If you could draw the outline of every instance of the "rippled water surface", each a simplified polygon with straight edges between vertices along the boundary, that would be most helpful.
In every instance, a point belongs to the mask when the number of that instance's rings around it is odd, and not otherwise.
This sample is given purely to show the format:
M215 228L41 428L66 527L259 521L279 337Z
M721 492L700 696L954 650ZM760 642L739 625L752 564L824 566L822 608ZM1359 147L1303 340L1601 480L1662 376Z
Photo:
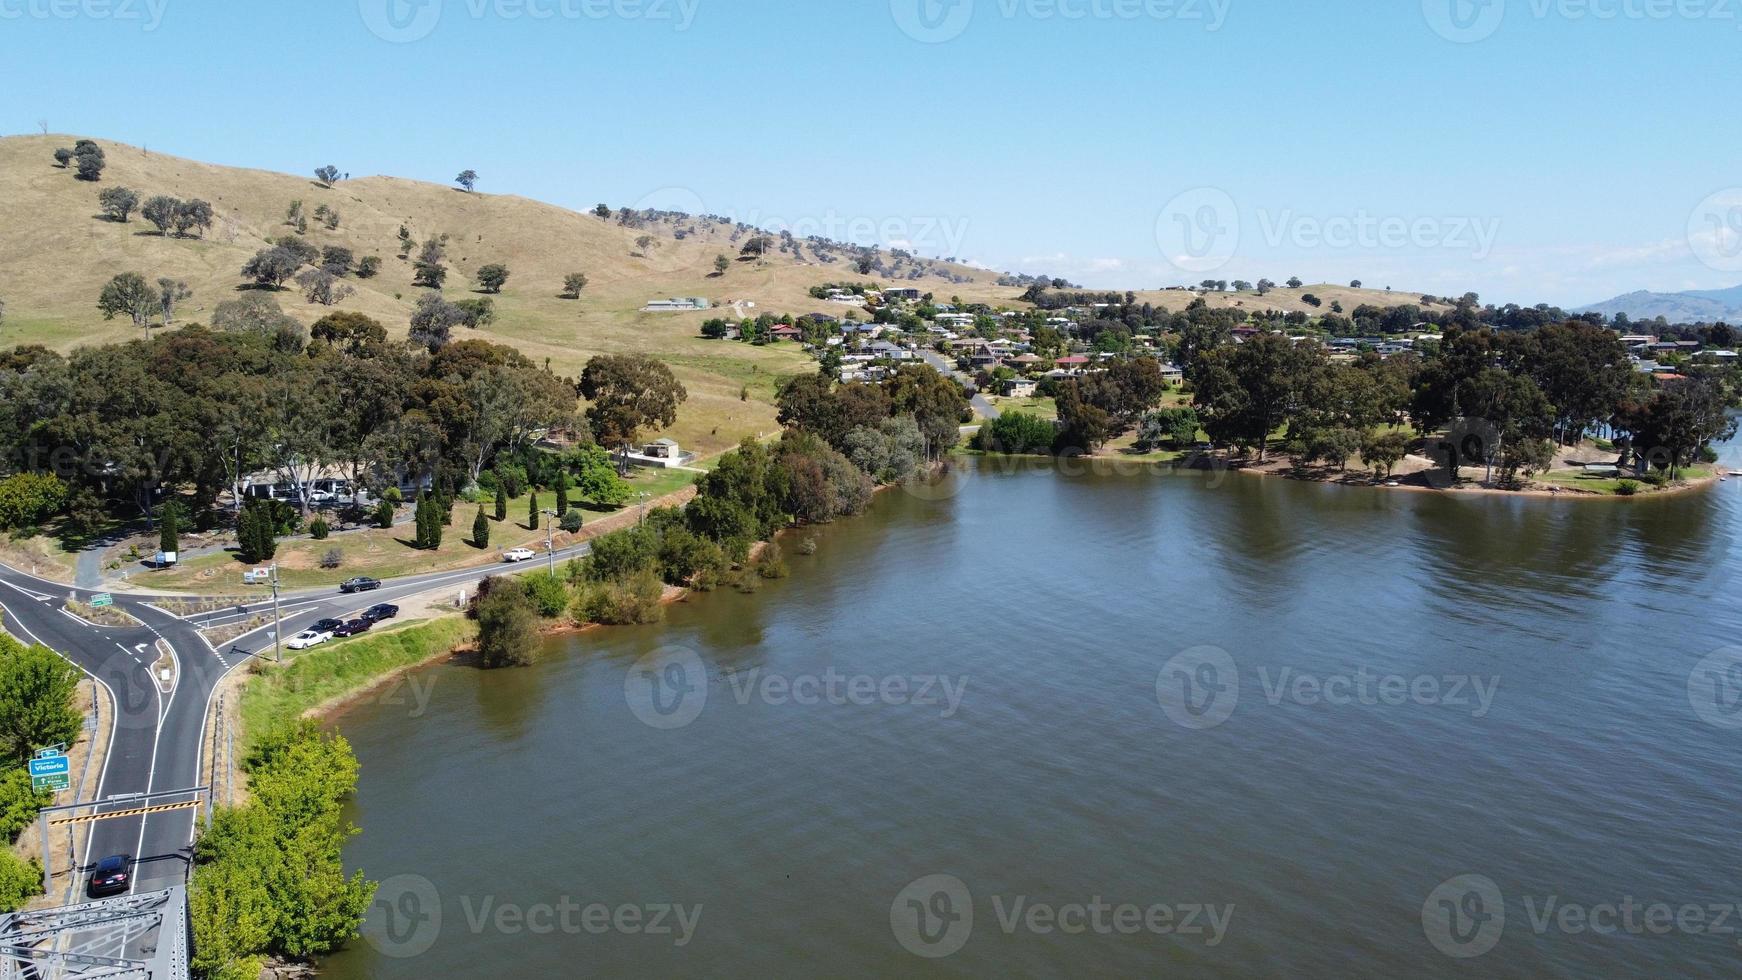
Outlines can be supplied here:
M1589 502L1443 496L1321 487L1268 478L1072 472L973 463L958 493L933 500L887 492L868 517L817 530L814 557L787 548L794 575L750 595L716 593L672 608L665 625L554 639L538 668L497 674L440 666L341 720L364 766L349 859L386 883L365 940L327 964L333 978L859 975L1503 976L1735 976L1742 964L1742 923L1733 913L1715 936L1684 922L1668 930L1575 927L1609 905L1721 906L1742 901L1742 862L1733 836L1742 792L1742 729L1725 728L1741 671L1708 656L1742 639L1742 608L1733 585L1742 480L1664 501ZM683 945L670 904L698 915Z

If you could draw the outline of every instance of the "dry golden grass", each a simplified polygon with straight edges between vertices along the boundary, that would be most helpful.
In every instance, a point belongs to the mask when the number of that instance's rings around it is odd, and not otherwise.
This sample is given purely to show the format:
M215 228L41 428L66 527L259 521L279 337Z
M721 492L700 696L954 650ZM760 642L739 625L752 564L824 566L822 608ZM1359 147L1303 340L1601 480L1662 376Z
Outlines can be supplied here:
M284 219L292 200L338 208L343 220L333 232L311 220L306 239L317 246L338 245L384 260L379 277L349 281L358 292L333 308L308 305L294 288L274 294L284 308L306 324L335 309L365 312L401 332L421 291L411 285L411 265L397 258L402 224L418 239L448 234L449 299L471 297L475 270L488 263L505 263L513 275L496 302L499 320L481 332L571 376L596 352L648 352L670 362L691 393L672 435L686 445L707 453L775 426L771 397L778 377L810 369L795 344L764 347L701 340L698 327L708 316L733 315L729 308L705 314L642 314L646 301L673 296L707 296L718 308L739 300L741 313L798 313L834 309L809 297L810 287L829 281L874 281L851 273L843 261L826 265L774 254L758 262L734 262L725 276L713 275L716 255L739 253L728 228L697 225L698 233L679 241L669 224L640 230L520 197L463 193L455 188L388 177L360 177L326 189L311 177L209 165L101 140L109 164L100 183L85 183L53 163L53 149L76 142L70 135L0 138L0 169L12 189L0 204L0 297L8 303L0 343L39 343L58 349L131 338L139 331L123 319L105 321L94 305L104 282L121 271L185 279L195 293L177 317L182 323L206 321L217 304L240 295L242 264L271 239L293 232ZM137 214L125 225L101 218L97 192L116 185L131 188L144 199L157 194L208 200L219 222L203 239L162 238ZM936 276L914 283L939 294L1010 303L1018 291L996 287L986 271L951 265L951 271L977 280L957 285ZM579 301L558 298L566 274L585 271L591 281ZM646 233L659 241L638 255L635 240Z
M449 299L473 296L473 274L483 265L502 262L512 270L509 283L495 301L499 317L482 335L514 346L572 376L596 353L647 352L669 362L691 392L671 435L686 446L708 453L776 427L772 396L779 378L811 368L795 344L764 347L702 340L699 325L710 316L756 313L842 312L809 296L809 288L829 281L876 281L853 273L844 261L826 264L775 254L755 262L734 261L725 276L714 275L715 256L739 254L728 227L692 222L696 232L679 241L672 223L639 230L521 197L464 193L453 187L387 177L361 177L326 188L310 177L206 164L101 140L109 163L100 183L85 183L53 163L53 149L74 144L76 137L55 135L0 138L0 169L11 191L0 202L0 296L7 304L0 344L39 343L59 350L131 338L139 331L123 319L104 321L94 305L104 283L123 270L186 280L194 292L177 317L182 323L207 321L217 304L242 294L241 266L270 239L292 233L284 214L295 199L310 213L324 203L343 216L337 231L311 221L306 239L317 246L344 245L360 257L381 256L382 272L371 280L348 280L357 293L331 308L309 305L295 288L274 294L286 310L306 324L333 310L360 310L402 333L421 290L411 285L411 263L398 258L398 230L404 225L417 240L448 234ZM145 199L158 194L210 201L219 220L203 239L163 238L137 214L125 225L100 217L99 190L127 186ZM1420 296L1317 286L1269 294L1208 294L1210 305L1310 311L1298 298L1305 291L1353 307L1418 300ZM1019 289L997 286L995 273L951 264L941 268L972 281L957 283L935 276L900 283L968 301L1020 308ZM711 313L645 314L638 311L651 298L706 296L717 308ZM585 271L591 281L579 301L558 298L566 274ZM1196 293L1157 291L1138 295L1169 309L1183 308ZM635 239L651 233L658 243L639 255Z
M1454 307L1441 301L1426 307L1421 302L1423 294L1419 292L1379 290L1321 283L1305 285L1297 290L1281 286L1261 297L1254 291L1238 292L1200 292L1193 290L1138 291L1138 302L1147 302L1174 312L1182 310L1200 295L1212 309L1232 308L1254 313L1270 310L1286 313L1301 312L1316 316L1332 312L1332 303L1340 303L1346 316L1363 304L1383 308L1406 304L1422 306L1424 310L1445 311ZM1322 299L1322 305L1316 308L1302 301L1307 294Z

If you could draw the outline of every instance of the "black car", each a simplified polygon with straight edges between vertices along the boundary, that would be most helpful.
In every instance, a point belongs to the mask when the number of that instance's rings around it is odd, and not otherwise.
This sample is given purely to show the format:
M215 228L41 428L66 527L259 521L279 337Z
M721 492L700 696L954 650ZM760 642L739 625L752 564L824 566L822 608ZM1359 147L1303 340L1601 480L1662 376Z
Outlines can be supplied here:
M132 856L123 854L103 858L94 867L89 877L87 887L88 894L93 897L125 893L131 888L131 870L133 862Z
M372 628L374 622L361 618L342 624L331 632L335 638L342 638L354 636L366 632Z
M345 594L373 591L381 588L381 582L375 579L366 577L358 577L344 582L341 586L341 592Z
M373 624L396 618L400 611L398 606L390 604L378 604L365 611L361 615L362 619L366 620Z
M313 632L335 634L337 630L344 626L344 621L337 619L323 619L316 622L309 627L309 630Z

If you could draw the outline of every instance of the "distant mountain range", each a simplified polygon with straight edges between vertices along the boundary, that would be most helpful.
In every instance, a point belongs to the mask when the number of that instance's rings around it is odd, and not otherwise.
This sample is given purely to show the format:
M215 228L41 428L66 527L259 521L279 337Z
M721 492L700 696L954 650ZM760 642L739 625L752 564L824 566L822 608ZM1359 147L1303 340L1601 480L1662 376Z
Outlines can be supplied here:
M1726 289L1665 293L1638 291L1585 307L1575 312L1596 312L1611 317L1623 312L1632 320L1650 320L1661 316L1671 323L1683 323L1724 321L1734 323L1742 322L1742 285Z

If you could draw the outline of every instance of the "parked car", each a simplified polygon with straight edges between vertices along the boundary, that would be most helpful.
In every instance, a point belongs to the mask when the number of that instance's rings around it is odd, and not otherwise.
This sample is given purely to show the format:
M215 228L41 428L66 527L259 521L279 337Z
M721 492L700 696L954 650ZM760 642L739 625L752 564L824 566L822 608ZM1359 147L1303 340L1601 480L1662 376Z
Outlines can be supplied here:
M98 897L123 893L127 892L131 886L131 868L134 860L131 855L121 854L106 857L97 862L88 879L87 890L89 896Z
M344 621L339 619L323 619L316 622L308 628L311 632L334 633L340 626L344 625Z
M373 627L373 622L364 618L358 618L342 624L333 631L334 638L342 638L354 636L367 632Z
M352 594L362 592L378 590L382 583L376 579L365 577L356 577L345 582L340 586L342 594Z
M379 604L372 607L361 614L363 619L369 620L372 624L396 618L400 610L396 605L388 604Z
M518 563L532 560L537 557L536 552L523 547L507 550L503 555L503 561L506 563Z
M316 631L311 629L297 634L289 639L285 645L292 650L305 650L325 643L332 639L333 633Z

